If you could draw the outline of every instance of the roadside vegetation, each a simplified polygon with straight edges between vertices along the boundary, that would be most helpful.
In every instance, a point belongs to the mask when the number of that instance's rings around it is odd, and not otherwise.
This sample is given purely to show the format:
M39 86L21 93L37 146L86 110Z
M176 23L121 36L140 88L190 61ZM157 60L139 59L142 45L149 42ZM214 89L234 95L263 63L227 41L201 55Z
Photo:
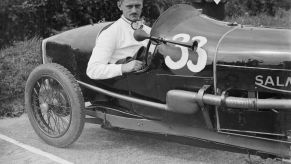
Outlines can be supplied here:
M291 27L291 10L287 11L283 10L280 10L273 16L262 14L257 15L253 16L249 16L247 12L246 15L237 17L228 17L227 16L226 21L231 22L236 22L240 24L246 25L250 25L260 27L266 27L285 28L290 29Z
M121 15L115 6L117 0L63 0L59 1L49 0L1 0L0 7L0 100L0 117L6 116L13 117L21 115L24 111L24 87L27 78L32 69L41 63L41 39L72 28L92 23L96 23L100 20L110 21L115 20ZM264 26L290 28L291 17L290 2L287 0L227 0L225 7L226 16L225 21L258 26ZM159 14L174 4L181 3L193 4L193 0L159 0L155 1L149 0L145 0L144 15L148 24L152 24Z
M0 117L6 116L7 117L13 117L21 115L24 111L24 91L26 80L33 68L34 68L41 63L40 51L41 45L41 39L37 37L28 40L15 42L13 45L3 49L0 52L0 113Z
M274 1L272 0L266 1L262 0L244 1L238 0L234 0L228 2L225 7L226 11L226 16L225 21L232 22L236 22L240 24L246 25L261 26L267 27L286 28L291 28L291 11L290 9L291 1L283 0ZM264 2L266 3L261 3Z

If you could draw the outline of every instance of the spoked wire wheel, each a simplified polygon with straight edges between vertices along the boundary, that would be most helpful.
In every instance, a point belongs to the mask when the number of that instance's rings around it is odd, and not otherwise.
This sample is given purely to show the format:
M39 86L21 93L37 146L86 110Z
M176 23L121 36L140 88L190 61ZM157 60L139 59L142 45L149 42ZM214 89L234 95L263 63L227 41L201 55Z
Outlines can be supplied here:
M37 134L46 142L51 145L58 147L65 147L73 143L80 135L84 126L84 100L79 86L72 74L66 69L60 65L50 63L52 64L45 64L38 67L31 73L26 83L25 96L25 106L32 126Z
M51 137L60 137L65 134L69 127L71 120L71 108L69 100L65 94L62 87L59 82L55 79L51 77L47 76L42 76L36 83L33 87L32 98L33 99L32 104L32 110L34 117L38 123L40 129L46 134Z

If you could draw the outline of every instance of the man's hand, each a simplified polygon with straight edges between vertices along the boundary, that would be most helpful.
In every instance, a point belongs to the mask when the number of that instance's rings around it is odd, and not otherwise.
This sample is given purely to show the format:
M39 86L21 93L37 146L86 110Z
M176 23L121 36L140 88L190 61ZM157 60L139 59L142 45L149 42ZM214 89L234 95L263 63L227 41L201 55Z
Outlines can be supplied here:
M144 63L140 61L136 60L132 60L134 61L131 61L128 63L122 65L122 73L128 73L140 70L144 65Z

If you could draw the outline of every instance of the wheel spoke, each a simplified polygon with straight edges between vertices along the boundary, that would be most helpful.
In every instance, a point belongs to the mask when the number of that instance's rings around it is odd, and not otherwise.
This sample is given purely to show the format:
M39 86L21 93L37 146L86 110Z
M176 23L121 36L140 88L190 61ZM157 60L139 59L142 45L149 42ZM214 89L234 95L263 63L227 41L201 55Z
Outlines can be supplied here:
M59 117L62 127L65 131L66 127L67 126L65 126L63 121L62 118L63 117Z
M39 98L39 93L37 92L35 88L33 89L35 93Z
M49 104L47 104L54 107L58 107L68 109L70 109L70 107L63 106L59 105Z
M57 123L58 121L59 128L61 132L60 131L60 135L63 130L64 130L62 125L61 124L60 117L59 116L55 117L57 118Z
M48 118L48 113L45 113L42 115L44 119L43 118L43 121L39 121L43 124L45 124L43 125L47 128L47 132L50 133L50 129L52 131L54 130L49 126L48 121L49 120L45 120L45 118Z
M59 126L58 122L57 117L54 113L55 112L51 112L52 117L54 121L54 125L57 130L59 133L60 135L61 133L59 127Z
M66 130L68 126L68 124L66 125L64 125L64 121L62 117L58 117L60 124L63 130Z
M59 120L59 116L57 116L54 114L56 118L57 128L59 132L60 135L62 131L61 130L60 121Z
M41 82L40 89L39 89L41 93L41 97L42 97L44 102L47 102L46 98L48 97L46 97L44 91L45 93L44 86L44 82L43 78L41 78Z
M50 82L50 79L47 79L48 83L47 82L47 87L49 87L48 90L49 88L49 93L50 99L52 102L53 103L55 99L54 98L54 88L56 87L53 86L53 82Z
M49 113L50 114L50 118L53 118L51 119L53 124L53 126L51 123L51 126L54 132L56 132L56 119L55 121L53 110L50 110Z
M36 82L39 88L41 88L41 86L38 81Z
M51 102L52 98L51 100L49 89L48 91L47 85L48 85L46 81L47 80L49 79L42 80L43 82L42 83L44 90L44 95L46 99L43 101L46 102ZM48 98L48 101L47 100Z
M47 123L49 128L48 133L50 133L49 129L50 130L54 131L52 130L54 129L51 129L50 115L49 113L46 113L47 119Z
M62 124L63 123L65 128L67 128L69 124L69 120L65 119L67 118L61 117L59 118L62 120Z

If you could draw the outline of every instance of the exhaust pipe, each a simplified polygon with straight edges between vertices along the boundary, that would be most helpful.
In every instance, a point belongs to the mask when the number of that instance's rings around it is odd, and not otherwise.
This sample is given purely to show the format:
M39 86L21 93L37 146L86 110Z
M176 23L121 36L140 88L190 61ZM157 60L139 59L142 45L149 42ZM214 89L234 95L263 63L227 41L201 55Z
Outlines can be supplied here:
M232 108L253 109L291 109L291 100L289 99L263 99L249 98L231 97L218 96L220 95L205 94L201 96L198 96L198 93L194 92L185 91L179 90L172 90L168 92L168 95L184 95L184 97L192 97L191 99L197 103L201 102L206 105L222 106L223 105L226 107Z

